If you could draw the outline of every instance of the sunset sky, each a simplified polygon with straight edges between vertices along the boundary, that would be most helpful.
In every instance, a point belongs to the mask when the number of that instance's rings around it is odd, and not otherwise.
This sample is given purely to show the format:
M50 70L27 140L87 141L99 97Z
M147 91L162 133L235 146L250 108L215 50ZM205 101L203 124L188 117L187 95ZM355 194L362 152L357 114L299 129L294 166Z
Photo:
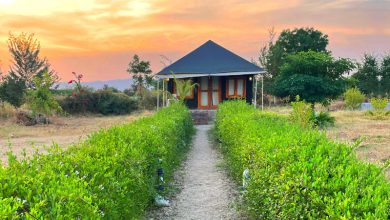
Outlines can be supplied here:
M259 48L266 42L269 28L274 27L277 32L287 28L302 27L314 27L329 35L330 43L329 48L335 56L348 57L359 60L365 51L379 56L390 51L390 0L279 0L260 1L250 0L199 0L195 1L179 0L127 0L0 0L0 59L3 72L7 71L10 59L6 42L9 33L34 32L41 43L42 55L46 56L63 81L67 81L73 71L86 75L86 81L116 79L129 77L125 70L134 53L140 55L142 59L150 60L155 73L162 68L160 55L163 55L174 61L210 39L233 51L249 60L257 57Z

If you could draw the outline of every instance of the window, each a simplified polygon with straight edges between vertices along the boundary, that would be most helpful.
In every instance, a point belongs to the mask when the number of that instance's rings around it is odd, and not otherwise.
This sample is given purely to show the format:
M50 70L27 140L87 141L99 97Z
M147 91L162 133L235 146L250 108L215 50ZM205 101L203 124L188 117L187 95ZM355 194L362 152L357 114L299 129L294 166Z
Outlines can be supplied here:
M194 88L192 88L185 96L184 98L187 99L193 99L194 97ZM176 95L178 98L182 95L180 95L178 90L177 90L175 81L173 81L173 93L176 94ZM185 79L185 81L191 80L190 81L192 82L192 80L190 79ZM178 79L181 80L183 79ZM190 83L192 84L194 83Z
M236 78L228 78L226 84L226 97L229 98L244 98L246 95L246 82L244 77L238 77Z

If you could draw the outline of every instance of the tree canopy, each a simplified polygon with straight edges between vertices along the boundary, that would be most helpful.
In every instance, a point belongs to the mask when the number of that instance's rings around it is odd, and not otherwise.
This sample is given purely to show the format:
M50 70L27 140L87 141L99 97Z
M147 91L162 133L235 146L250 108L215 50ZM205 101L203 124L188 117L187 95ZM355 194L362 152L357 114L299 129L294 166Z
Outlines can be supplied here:
M267 73L264 80L265 84L265 90L271 94L273 90L275 78L280 74L280 69L286 61L287 56L294 53L311 51L329 53L326 48L328 44L328 36L320 31L313 28L296 28L292 30L288 29L282 31L276 41L274 41L276 34L273 28L269 32L269 39L267 43L260 49L259 60L260 65L266 69Z
M274 94L280 97L288 97L293 100L298 95L302 99L313 104L317 102L320 103L326 103L329 99L333 99L342 94L345 90L346 83L345 78L343 75L354 68L354 64L349 59L334 59L329 53L323 52L307 51L309 52L300 52L293 54L289 54L286 58L286 62L281 68L280 74L275 79L273 90Z
M382 60L381 60L374 56L369 54L365 54L362 63L358 65L358 71L353 76L353 78L357 79L357 86L366 94L373 96L385 96L390 94L390 55L384 56Z
M127 71L132 77L135 82L136 90L139 95L141 91L141 90L147 86L152 84L153 79L151 75L152 71L150 68L150 62L141 60L140 59L138 55L134 55L132 60L129 63Z
M49 70L50 66L47 59L40 57L40 45L39 41L35 38L33 33L29 34L25 33L21 33L20 35L15 35L10 32L8 42L8 47L12 58L12 62L11 71L25 82L27 87L32 87L33 83L32 81L33 77L44 72L48 72L54 80L58 80L58 76L56 74L53 70Z

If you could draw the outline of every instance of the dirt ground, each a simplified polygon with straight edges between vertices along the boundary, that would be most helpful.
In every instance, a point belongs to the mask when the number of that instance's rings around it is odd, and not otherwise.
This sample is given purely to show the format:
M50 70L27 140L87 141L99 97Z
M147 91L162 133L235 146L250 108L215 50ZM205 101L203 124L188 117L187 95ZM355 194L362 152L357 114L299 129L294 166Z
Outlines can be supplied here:
M209 125L201 125L197 127L197 133L193 142L194 143L180 172L183 178L179 178L181 191L171 200L171 206L154 210L146 216L146 219L178 219L189 220L200 219L204 220L211 219L240 219L237 214L234 206L235 198L237 194L236 187L228 178L223 168L219 166L222 161L220 153L212 147L212 142L208 136L211 126Z
M4 165L7 161L7 152L12 151L19 159L25 150L26 155L30 155L37 150L40 152L45 152L45 148L52 146L54 142L61 147L65 147L83 140L90 134L102 128L107 128L119 124L129 122L141 116L144 116L152 114L152 112L142 112L129 115L117 116L83 116L57 117L52 119L53 123L48 125L26 126L19 125L14 122L14 119L0 119L0 158Z
M380 164L390 158L390 120L374 120L364 115L364 112L360 111L337 111L330 114L336 118L335 127L329 128L327 132L328 137L342 141L352 142L360 138L364 140L361 146L356 151L358 157L368 162Z

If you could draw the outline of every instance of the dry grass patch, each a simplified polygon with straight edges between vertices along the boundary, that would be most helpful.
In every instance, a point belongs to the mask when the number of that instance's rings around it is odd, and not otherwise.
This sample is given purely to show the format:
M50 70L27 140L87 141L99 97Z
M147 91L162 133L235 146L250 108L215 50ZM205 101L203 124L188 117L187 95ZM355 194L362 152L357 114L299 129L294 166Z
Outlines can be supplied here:
M91 133L103 128L107 128L115 125L129 122L139 117L144 116L151 115L153 112L140 112L129 115L117 116L98 116L94 115L84 116L58 117L52 119L53 123L48 125L26 126L15 124L14 119L0 119L0 161L7 162L7 152L10 150L20 157L25 150L27 156L36 151L45 152L45 148L52 146L54 142L61 147L66 147L85 139Z
M380 164L390 158L390 120L373 120L372 118L365 116L365 113L360 111L339 111L337 112L332 112L332 116L336 117L336 122L335 127L328 129L327 133L329 137L341 141L352 142L360 138L364 140L361 146L356 151L359 158L372 163Z

